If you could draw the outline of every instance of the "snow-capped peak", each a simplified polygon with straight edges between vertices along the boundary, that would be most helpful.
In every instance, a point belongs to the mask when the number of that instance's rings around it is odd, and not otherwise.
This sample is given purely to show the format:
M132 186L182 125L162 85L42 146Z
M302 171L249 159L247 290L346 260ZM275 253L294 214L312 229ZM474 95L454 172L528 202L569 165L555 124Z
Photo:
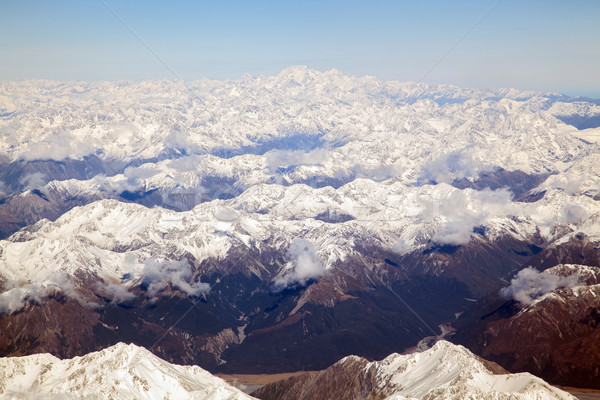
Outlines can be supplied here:
M103 350L71 359L61 360L48 354L40 354L22 357L0 358L0 398L37 399L61 396L79 399L178 399L235 400L252 399L249 396L197 366L182 366L170 364L141 347L120 343Z
M268 385L253 394L259 396L274 392L285 398L288 389L296 399L323 399L352 398L358 400L365 400L374 398L390 400L443 400L447 399L462 400L473 399L496 400L500 399L529 400L535 399L554 400L575 400L573 396L528 373L509 374L497 365L483 360L464 348L441 340L426 352L405 355L393 354L381 361L369 362L363 358L355 356L346 357L324 371Z
M446 398L452 393L455 398L477 398L484 399L501 398L505 396L517 399L541 398L552 399L573 399L570 395L547 384L540 379L528 373L514 374L494 374L484 362L462 346L455 345L445 341L439 341L430 349L424 352L405 355L394 354L381 361L372 364L380 381L385 383L389 398L394 398L391 394L420 399L430 398L441 399Z

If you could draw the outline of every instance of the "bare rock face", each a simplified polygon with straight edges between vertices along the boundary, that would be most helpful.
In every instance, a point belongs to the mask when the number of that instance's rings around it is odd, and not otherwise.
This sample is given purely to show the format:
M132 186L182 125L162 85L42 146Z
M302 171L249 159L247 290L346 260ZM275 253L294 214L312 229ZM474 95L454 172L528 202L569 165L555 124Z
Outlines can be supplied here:
M370 363L364 358L350 356L321 372L311 372L269 384L252 394L263 400L292 399L305 399L309 400L326 399L341 399L356 400L368 398L376 389L376 383Z
M379 362L370 362L363 358L354 356L346 357L324 371L297 376L267 385L251 394L263 400L295 399L312 400L343 399L355 400L408 398L413 399L524 399L534 398L555 399L574 399L571 395L549 385L540 379L528 374L507 374L498 366L479 358L462 347L441 341L425 352L406 355L393 354Z
M63 296L58 296L47 300L43 305L28 304L21 312L9 315L0 315L0 329L3 333L0 338L0 350L3 356L18 356L44 352L48 352L60 357L70 357L83 354L96 349L93 329L98 323L99 317L97 313L90 309L82 306L77 302Z

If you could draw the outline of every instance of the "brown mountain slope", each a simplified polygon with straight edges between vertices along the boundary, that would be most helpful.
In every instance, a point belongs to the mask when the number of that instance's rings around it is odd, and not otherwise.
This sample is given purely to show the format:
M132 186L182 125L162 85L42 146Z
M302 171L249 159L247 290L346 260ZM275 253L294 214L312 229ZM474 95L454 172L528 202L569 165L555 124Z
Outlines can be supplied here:
M600 279L600 269L596 267L574 266L561 265L547 271L563 275L578 272L582 275L582 283L574 287L558 289L536 300L529 305L511 301L502 304L503 300L499 299L479 309L479 317L474 319L472 323L460 328L453 340L466 346L483 357L496 362L512 372L527 371L537 375L554 384L579 387L600 388Z

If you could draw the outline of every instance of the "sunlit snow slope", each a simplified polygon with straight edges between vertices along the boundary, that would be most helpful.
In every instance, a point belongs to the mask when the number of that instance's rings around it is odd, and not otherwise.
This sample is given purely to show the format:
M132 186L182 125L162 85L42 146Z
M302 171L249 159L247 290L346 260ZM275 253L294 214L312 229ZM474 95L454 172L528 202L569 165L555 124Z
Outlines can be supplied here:
M23 357L0 358L0 399L25 399L29 400L57 398L76 399L140 399L240 400L252 398L197 366L181 366L171 364L155 356L144 348L121 343L100 351L71 359L60 360L48 354L42 354Z

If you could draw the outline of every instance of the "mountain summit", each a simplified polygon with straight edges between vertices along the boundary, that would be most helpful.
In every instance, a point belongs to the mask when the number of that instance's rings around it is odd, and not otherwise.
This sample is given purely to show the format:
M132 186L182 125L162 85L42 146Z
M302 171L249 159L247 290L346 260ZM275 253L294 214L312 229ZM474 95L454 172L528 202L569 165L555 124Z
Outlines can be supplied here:
M252 398L197 366L180 366L167 363L141 347L120 343L103 350L72 359L60 360L48 354L41 354L22 357L0 358L0 399L33 399L65 397L79 399L177 399L212 400L243 400Z
M393 354L381 361L369 362L363 358L354 356L346 357L324 371L306 374L270 384L256 391L252 394L263 400L285 399L290 400L328 400L340 399L351 400L384 399L388 400L401 399L435 400L452 399L460 400L473 399L506 399L523 400L534 399L557 400L575 400L573 396L548 384L530 374L508 374L499 367L477 357L463 347L441 341L425 352L406 355Z

